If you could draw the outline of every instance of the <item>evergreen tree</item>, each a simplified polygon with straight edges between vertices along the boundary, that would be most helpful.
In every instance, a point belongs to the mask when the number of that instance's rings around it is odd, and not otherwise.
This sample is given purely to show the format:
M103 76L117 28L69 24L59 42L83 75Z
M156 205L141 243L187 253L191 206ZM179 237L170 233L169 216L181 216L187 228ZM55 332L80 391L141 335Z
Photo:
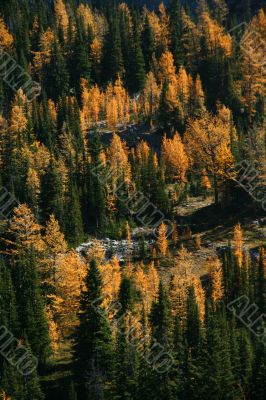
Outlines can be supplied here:
M151 69L152 58L155 51L154 34L147 15L146 15L145 19L144 26L142 33L142 52L144 57L146 73L148 73Z
M85 282L86 286L81 299L79 319L79 325L76 330L75 339L75 370L77 379L81 382L85 398L98 400L102 396L107 399L112 399L114 364L114 352L112 336L110 326L102 304L102 278L99 270L96 261L92 260L90 264Z
M173 373L174 369L172 368L174 363L173 355L172 332L172 320L169 307L169 301L164 286L160 280L159 289L158 301L153 303L150 316L152 339L152 345L149 357L151 361L151 366L152 370L151 375L151 383L154 388L155 384L158 388L154 394L154 399L171 400L175 398L175 378Z

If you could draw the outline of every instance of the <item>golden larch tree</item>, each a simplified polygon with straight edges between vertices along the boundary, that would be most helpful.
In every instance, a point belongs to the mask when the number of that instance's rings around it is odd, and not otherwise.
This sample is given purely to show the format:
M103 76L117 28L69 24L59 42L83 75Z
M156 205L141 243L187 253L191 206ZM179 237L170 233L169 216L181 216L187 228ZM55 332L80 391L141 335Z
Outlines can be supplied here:
M162 223L159 227L158 229L157 246L159 251L162 256L165 256L167 253L168 247L167 232L167 228L166 224Z
M120 137L116 134L114 134L109 148L108 156L112 173L112 175L115 185L117 179L123 177L126 183L130 181L131 173L131 168L128 159L128 150L126 146L125 142L121 141Z
M9 31L2 17L0 17L0 47L2 47L6 49L8 49L11 47L12 47L14 41L13 36Z
M215 54L218 49L220 49L223 51L224 55L230 57L232 53L232 39L231 37L217 21L213 20L207 12L204 12L201 16L201 28L204 36L207 43L208 49L211 54Z
M29 250L32 248L38 252L43 251L45 247L44 242L41 235L41 226L37 223L33 214L30 208L25 204L21 204L13 210L13 215L10 222L10 225L7 231L11 238L8 242L11 248L10 250L11 254L17 254L21 250Z
M177 131L172 139L168 139L164 136L161 149L162 158L165 164L169 169L170 172L174 179L183 184L186 180L186 174L189 167L189 160L186 151L179 134Z
M73 327L77 325L77 314L79 307L81 290L84 288L84 281L86 274L86 265L81 260L77 253L73 250L65 254L58 255L56 260L55 275L55 283L56 295L51 296L52 306L52 310L54 317L54 319L58 325L61 337L72 332Z
M222 300L224 295L223 274L222 265L219 259L215 258L216 259L211 259L207 260L207 264L209 276L210 276L211 284L211 296L214 303L218 302Z
M239 223L234 227L233 238L234 253L237 259L239 267L241 268L243 259L243 232L240 223Z
M55 20L58 28L60 25L63 31L65 39L67 36L68 29L69 23L69 18L67 12L65 2L64 4L63 0L54 0Z
M232 178L234 175L229 172L232 168L234 164L234 158L231 151L232 125L230 121L224 118L220 114L214 116L207 112L199 118L189 120L188 127L184 139L187 152L194 165L212 175L214 179L215 201L218 202L218 179L222 180Z

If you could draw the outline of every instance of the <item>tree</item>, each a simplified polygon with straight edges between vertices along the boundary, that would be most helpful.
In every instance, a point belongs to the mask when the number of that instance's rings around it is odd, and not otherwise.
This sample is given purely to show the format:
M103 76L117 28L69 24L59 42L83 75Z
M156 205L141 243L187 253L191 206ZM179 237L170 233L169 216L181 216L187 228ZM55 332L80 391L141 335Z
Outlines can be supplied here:
M170 25L171 47L171 51L174 57L174 59L176 67L178 67L183 64L183 53L181 45L181 9L180 0L171 0L170 7Z
M218 179L228 179L232 175L228 172L234 163L234 159L230 149L232 129L230 117L219 115L214 116L207 112L197 119L190 119L184 140L186 147L188 153L192 159L195 165L205 169L208 173L212 174L214 181L215 199L216 205L218 202Z
M79 199L78 190L75 182L71 179L68 185L68 191L66 197L67 197L65 206L64 215L64 232L69 243L73 244L77 243L81 243L84 236L82 216L81 215L80 203Z
M65 254L58 254L55 261L54 282L55 291L53 295L50 295L51 308L54 319L59 329L59 335L61 338L73 332L73 328L77 325L77 316L79 308L80 297L84 284L84 279L86 275L86 268L84 263L75 251L70 251Z
M1 47L8 49L12 47L14 39L13 40L13 36L9 31L2 17L0 19L0 43Z
M222 266L219 260L219 259L208 260L208 267L209 273L211 280L211 296L214 303L218 302L222 300L224 295L223 279L223 275Z
M117 17L112 17L109 23L109 27L108 32L105 38L103 53L104 52L103 66L102 75L102 79L104 82L115 81L119 75L123 75L124 66L121 45L121 38L119 26L118 22Z
M150 316L151 330L153 341L156 339L156 344L150 349L151 353L149 357L152 359L152 365L151 382L154 386L157 382L157 394L159 399L172 400L175 398L175 383L173 374L172 341L172 320L169 306L169 302L163 283L160 281L159 287L158 300L153 303ZM156 353L162 351L163 348L163 356ZM160 373L160 368L164 368L164 373Z
M154 36L152 28L150 24L148 16L146 14L145 18L144 27L142 33L142 51L145 62L145 64L146 72L149 73L151 68L152 57L155 50Z
M243 234L240 223L239 225L238 223L234 228L233 240L234 248L234 254L237 260L239 268L243 267L242 266L243 254Z
M167 253L168 248L167 233L167 226L163 223L159 226L158 230L157 245L160 252L162 256L165 256Z
M229 34L228 35L220 25L214 20L209 16L208 12L204 12L201 16L201 27L204 36L207 43L208 49L210 53L215 53L218 49L222 50L225 56L229 57L232 53L232 40Z
M29 207L25 204L22 204L15 208L13 212L14 214L10 222L10 226L7 232L10 236L11 239L6 242L10 245L10 253L15 255L19 254L20 250L26 251L30 251L33 249L38 252L44 251L44 243L40 234L41 230L41 226L37 223Z
M27 338L30 344L33 354L38 358L41 365L46 363L49 353L49 343L48 326L44 312L44 306L40 291L40 285L36 267L36 262L34 249L32 245L26 252L23 248L19 250L14 268L13 275L15 286L21 332L23 332L23 336Z
M82 294L81 298L79 319L80 323L76 330L75 338L75 369L77 379L81 381L84 391L83 393L91 399L99 399L99 392L108 399L112 399L113 374L114 370L114 353L112 336L110 327L104 310L102 306L102 279L96 262L92 260L89 267L85 281L85 288Z
M189 160L185 150L185 148L177 131L172 139L166 139L166 136L164 136L162 144L161 152L163 161L169 169L169 171L172 176L176 180L181 184L186 181L186 175L189 165Z
M65 39L66 38L68 30L69 20L68 13L67 15L66 7L63 1L64 0L54 0L54 5L55 15L57 27L61 27L63 31L64 35Z

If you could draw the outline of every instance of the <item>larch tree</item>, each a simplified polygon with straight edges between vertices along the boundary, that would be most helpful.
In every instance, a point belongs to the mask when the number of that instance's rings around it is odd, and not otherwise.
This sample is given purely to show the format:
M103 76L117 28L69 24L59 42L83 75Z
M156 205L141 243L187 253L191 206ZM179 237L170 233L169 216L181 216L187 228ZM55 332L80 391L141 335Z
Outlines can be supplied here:
M265 92L265 85L266 81L265 72L265 48L266 36L265 29L266 17L264 11L261 9L258 13L247 26L241 39L240 53L241 59L240 67L243 77L239 84L241 88L241 102L246 108L249 119L252 120L258 110L257 106L260 100L263 96Z
M177 131L172 139L168 139L164 136L162 144L161 152L163 161L169 169L170 172L174 179L178 181L181 184L186 181L186 174L188 170L189 166L189 160L184 146Z
M44 250L44 243L41 234L41 226L36 222L35 218L30 209L26 204L21 204L14 209L9 228L7 232L10 238L7 242L10 247L10 253L16 255L22 250L24 251L28 251L33 248L36 252L40 252Z
M207 12L204 12L201 16L201 28L207 44L210 53L214 54L218 49L222 50L225 56L230 57L232 53L232 39L230 35L226 33L222 26L219 25L217 21L213 20Z
M238 263L238 265L241 269L242 265L243 257L243 232L240 223L238 223L234 228L233 238L234 252L235 255Z
M13 36L9 31L2 17L0 19L0 46L6 49L10 49L12 46L14 41Z
M211 280L211 297L214 303L220 302L223 299L224 295L223 274L222 265L219 259L215 258L216 259L211 259L207 261L209 275Z
M199 30L197 26L191 19L182 7L181 14L182 28L181 43L184 48L185 52L185 57L187 65L191 68L195 65L201 48L200 43L201 35Z
M55 15L57 27L61 27L63 31L65 39L67 37L69 22L69 18L67 12L65 2L64 4L63 0L54 0L54 3Z
M77 325L77 318L81 293L84 287L84 281L86 274L86 266L75 251L70 251L67 253L58 255L55 262L55 295L50 295L51 305L51 311L58 326L61 337L65 335L73 332L73 328Z
M159 251L162 256L165 256L167 253L168 248L167 231L167 227L163 222L158 228L157 246Z
M121 271L119 262L117 258L113 257L110 261L105 264L99 265L99 269L102 275L103 285L102 289L104 298L103 302L103 306L107 307L109 303L116 301L119 291L121 280Z
M232 167L234 163L234 158L231 152L231 140L232 128L231 123L227 118L226 120L220 115L216 115L214 116L207 112L197 119L190 119L184 139L187 151L192 160L194 165L206 170L207 173L212 174L214 180L215 202L218 203L218 179L228 179L232 176L229 171Z
M147 74L147 76L145 86L143 92L143 100L144 112L145 114L149 119L150 124L152 125L154 117L157 113L159 107L161 90L157 83L154 75L152 71Z
M161 56L159 62L159 78L161 82L172 82L176 80L176 68L174 64L174 59L172 53L168 50L166 50Z
M109 148L109 152L108 157L110 161L110 166L112 174L113 182L116 186L118 178L123 178L126 182L130 182L131 172L131 168L128 159L128 150L126 146L125 142L121 141L120 137L116 134L114 134Z

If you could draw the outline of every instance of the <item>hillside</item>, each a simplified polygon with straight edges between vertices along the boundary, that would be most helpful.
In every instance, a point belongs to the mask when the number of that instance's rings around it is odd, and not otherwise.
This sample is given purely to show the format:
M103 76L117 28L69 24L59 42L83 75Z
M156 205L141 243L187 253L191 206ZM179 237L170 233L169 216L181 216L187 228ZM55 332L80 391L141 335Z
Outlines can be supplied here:
M266 110L265 103L266 1L203 0L197 1L160 1L10 0L0 2L0 318L0 399L12 400L264 400L266 396L266 254Z

